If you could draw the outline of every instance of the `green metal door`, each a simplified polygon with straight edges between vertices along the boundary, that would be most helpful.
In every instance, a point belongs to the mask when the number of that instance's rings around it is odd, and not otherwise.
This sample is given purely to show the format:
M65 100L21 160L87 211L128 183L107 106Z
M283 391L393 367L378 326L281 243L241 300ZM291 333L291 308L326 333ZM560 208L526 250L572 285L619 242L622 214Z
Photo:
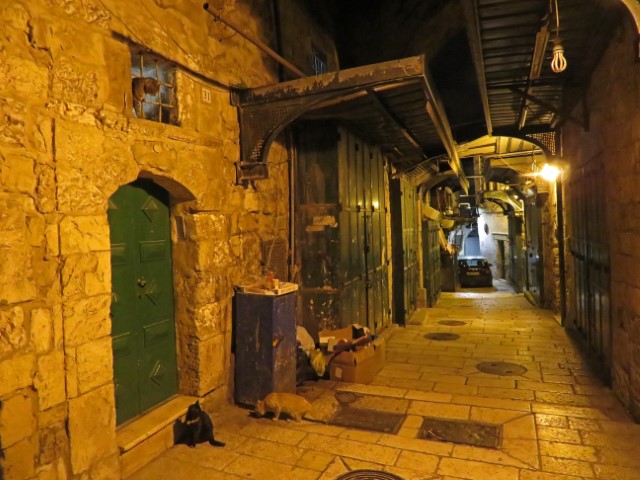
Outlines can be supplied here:
M169 200L167 192L149 180L139 180L122 187L110 198L108 213L111 234L112 300L111 308L117 424L130 419L169 398L177 392L177 378L169 208Z

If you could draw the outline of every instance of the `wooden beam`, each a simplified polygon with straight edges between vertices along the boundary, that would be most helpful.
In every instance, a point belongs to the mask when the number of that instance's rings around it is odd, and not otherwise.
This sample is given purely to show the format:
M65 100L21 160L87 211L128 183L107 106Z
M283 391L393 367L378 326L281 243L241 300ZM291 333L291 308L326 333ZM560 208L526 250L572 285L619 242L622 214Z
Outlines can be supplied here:
M550 104L533 96L526 92L514 87L509 87L509 90L519 95L524 99L536 104L542 107L564 119L569 120L579 125L584 128L586 127L582 120L576 118L570 115L565 115L561 110Z
M477 0L465 0L464 5L467 28L467 34L470 45L471 52L480 91L487 131L487 135L492 135L492 126L487 86L484 65L480 24L478 15Z

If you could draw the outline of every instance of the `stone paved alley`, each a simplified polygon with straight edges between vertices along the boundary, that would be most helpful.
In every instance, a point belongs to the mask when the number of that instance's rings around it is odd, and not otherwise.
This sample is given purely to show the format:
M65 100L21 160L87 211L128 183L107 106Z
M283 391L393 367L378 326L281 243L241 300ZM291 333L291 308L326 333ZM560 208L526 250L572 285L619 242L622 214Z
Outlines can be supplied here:
M437 308L418 310L407 327L392 329L387 338L387 364L370 385L319 383L308 388L316 390L355 392L372 408L405 414L401 429L393 435L333 426L304 420L301 424L252 418L246 410L230 406L214 415L218 438L228 443L223 449L201 444L192 449L180 444L133 475L132 480L174 479L178 480L255 479L335 479L349 470L368 468L395 473L407 480L580 480L585 479L640 480L640 425L633 424L607 387L602 385L550 312L532 307L521 295L502 293L477 293L443 294ZM483 422L502 426L501 444L498 450L416 438L423 416ZM527 368L526 374L499 376L478 372L478 362L513 362ZM456 341L432 341L423 335L436 332L454 333L460 336ZM446 320L463 320L466 325L449 327L438 322Z

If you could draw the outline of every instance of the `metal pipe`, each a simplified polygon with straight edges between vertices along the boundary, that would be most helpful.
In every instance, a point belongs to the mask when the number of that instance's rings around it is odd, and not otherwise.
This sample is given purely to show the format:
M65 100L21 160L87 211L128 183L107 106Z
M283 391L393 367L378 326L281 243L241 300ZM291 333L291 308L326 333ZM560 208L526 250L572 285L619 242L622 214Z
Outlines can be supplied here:
M561 325L564 326L566 317L566 284L565 261L565 253L564 222L563 191L562 174L561 172L556 181L557 213L558 228L557 229L558 250L559 260L559 267L560 311Z
M202 8L213 17L221 22L239 34L244 38L256 46L273 59L279 63L289 71L299 78L307 76L307 75L276 52L267 45L253 36L243 28L225 19L218 13L209 9L209 4L205 3Z

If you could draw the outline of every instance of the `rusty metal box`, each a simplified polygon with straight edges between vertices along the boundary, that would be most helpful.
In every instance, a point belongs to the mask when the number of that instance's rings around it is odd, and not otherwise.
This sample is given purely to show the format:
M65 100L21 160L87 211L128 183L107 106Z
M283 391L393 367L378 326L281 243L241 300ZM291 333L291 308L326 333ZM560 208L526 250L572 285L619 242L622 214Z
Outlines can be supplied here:
M238 404L253 405L268 394L274 392L296 392L296 314L297 292L280 295L266 295L237 292L236 296L235 333L235 387L234 398Z

